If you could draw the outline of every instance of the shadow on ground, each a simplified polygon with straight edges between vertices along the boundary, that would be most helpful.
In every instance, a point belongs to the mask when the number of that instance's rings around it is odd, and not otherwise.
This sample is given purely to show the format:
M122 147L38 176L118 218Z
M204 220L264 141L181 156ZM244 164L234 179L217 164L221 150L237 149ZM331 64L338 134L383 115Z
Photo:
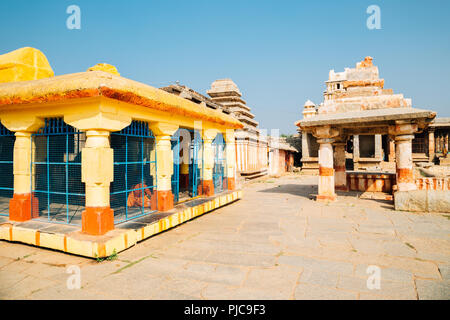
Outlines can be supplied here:
M315 193L316 195L318 191L318 189L317 185L310 185L288 184L283 184L276 187L268 189L260 190L257 192L265 193L288 194L294 195L296 196L300 196L304 198L311 199Z
M262 193L283 194L288 194L302 197L308 199L314 199L318 192L318 185L309 185L287 184L282 184L275 187L268 189L261 190L257 191ZM394 210L394 205L392 200L373 199L367 198L360 198L361 192L343 192L337 191L338 199L345 200L353 201L358 200L364 200L368 203L373 202L379 203L381 208L390 210Z

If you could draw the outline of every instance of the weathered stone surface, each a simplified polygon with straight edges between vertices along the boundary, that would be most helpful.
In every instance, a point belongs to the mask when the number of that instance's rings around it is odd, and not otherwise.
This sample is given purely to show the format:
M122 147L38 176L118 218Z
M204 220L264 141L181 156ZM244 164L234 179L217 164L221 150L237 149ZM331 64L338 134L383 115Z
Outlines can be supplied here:
M51 299L414 299L448 299L450 243L448 236L450 221L445 215L396 212L384 203L345 196L329 206L310 201L307 196L309 188L304 188L315 183L315 177L293 175L276 179L276 184L290 188L273 188L273 184L253 183L246 187L244 198L233 206L224 207L212 213L144 241L121 253L116 260L102 262L14 243L0 242L0 298ZM368 290L366 268L372 264L381 267L381 290ZM81 270L81 290L67 290L66 282L70 275L66 271L68 265L78 265Z
M446 213L450 212L450 192L441 190L411 190L413 191L401 192L396 192L394 196L395 208L397 210L403 211L424 212L437 212Z
M296 288L294 296L296 300L353 300L357 298L357 291L350 291L340 290L333 288L325 287L309 284L301 284Z
M450 281L441 281L425 280L417 279L416 283L419 299L424 300L450 300Z

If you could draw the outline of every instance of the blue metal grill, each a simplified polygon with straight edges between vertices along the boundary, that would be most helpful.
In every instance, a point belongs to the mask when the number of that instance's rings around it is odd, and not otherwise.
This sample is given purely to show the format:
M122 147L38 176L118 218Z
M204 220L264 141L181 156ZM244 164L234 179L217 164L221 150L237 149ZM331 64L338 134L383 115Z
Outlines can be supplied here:
M171 177L171 186L172 192L174 196L174 203L180 202L179 201L179 196L180 190L179 186L180 168L180 135L179 128L171 138L171 146L173 154L173 173Z
M6 128L0 123L0 216L9 216L9 201L13 196L14 189L13 186L14 182L13 169L13 154L15 137L13 132L10 131Z
M110 187L110 206L114 211L114 220L116 224L130 220L156 211L157 206L156 187L156 152L155 139L147 123L139 121L133 121L130 125L119 132L115 132L111 134L111 147L114 151L114 180Z
M222 134L220 132L213 141L214 157L213 177L214 191L216 193L220 193L227 189L227 181L224 173L226 165L225 148L225 142Z
M63 118L52 118L50 119L45 119L45 126L36 133L32 135L32 148L31 177L32 193L34 198L38 200L39 218L50 222L59 223L81 225L81 214L84 209L85 201L85 187L81 180L81 150L85 143L85 133L82 132L64 123Z
M203 165L203 156L202 158L203 142L200 134L197 130L193 131L193 129L191 132L193 136L190 150L191 152L190 157L189 176L190 196L195 197L199 195L199 188L202 189Z

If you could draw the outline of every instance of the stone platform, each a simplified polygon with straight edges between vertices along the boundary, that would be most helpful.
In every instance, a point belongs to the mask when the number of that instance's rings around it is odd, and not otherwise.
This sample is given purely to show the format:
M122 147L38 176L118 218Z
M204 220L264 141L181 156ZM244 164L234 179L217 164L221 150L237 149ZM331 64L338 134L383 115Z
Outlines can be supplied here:
M229 191L210 197L200 198L177 205L171 211L154 213L116 225L115 229L102 236L93 236L81 233L80 226L57 224L34 220L23 222L10 222L7 217L0 217L0 240L4 240L24 243L91 258L103 258L122 251L133 246L138 242L174 227L187 221L235 201L242 197L242 190Z

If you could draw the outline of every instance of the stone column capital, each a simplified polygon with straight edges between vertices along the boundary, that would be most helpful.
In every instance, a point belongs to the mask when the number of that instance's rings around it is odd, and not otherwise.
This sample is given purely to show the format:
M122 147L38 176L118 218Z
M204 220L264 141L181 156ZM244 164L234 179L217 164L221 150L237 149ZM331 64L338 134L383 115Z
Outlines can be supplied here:
M395 136L395 141L396 143L400 142L410 142L414 139L414 135L412 134L402 134L404 135L399 135Z
M115 131L119 131L131 124L132 120L130 116L121 114L99 111L91 115L87 116L83 113L76 113L68 114L64 115L64 122L75 128L79 130L86 131L91 130L108 131L112 132Z
M320 144L333 144L335 143L335 139L329 138L319 138L321 139L317 139L317 142Z
M45 125L44 119L36 117L28 116L30 117L25 117L18 115L3 115L1 121L1 123L9 130L13 132L30 133L30 134L35 132Z
M338 137L340 135L340 131L335 128L332 128L332 127L328 125L329 126L323 126L317 127L313 129L312 134L318 139L330 139ZM326 143L328 142L323 142Z
M412 135L418 131L418 125L414 123L409 122L405 123L400 122L390 126L389 127L388 131L390 135L396 136L401 135Z
M163 136L170 137L178 130L179 126L175 124L168 123L162 122L154 122L149 124L149 127L157 138Z

